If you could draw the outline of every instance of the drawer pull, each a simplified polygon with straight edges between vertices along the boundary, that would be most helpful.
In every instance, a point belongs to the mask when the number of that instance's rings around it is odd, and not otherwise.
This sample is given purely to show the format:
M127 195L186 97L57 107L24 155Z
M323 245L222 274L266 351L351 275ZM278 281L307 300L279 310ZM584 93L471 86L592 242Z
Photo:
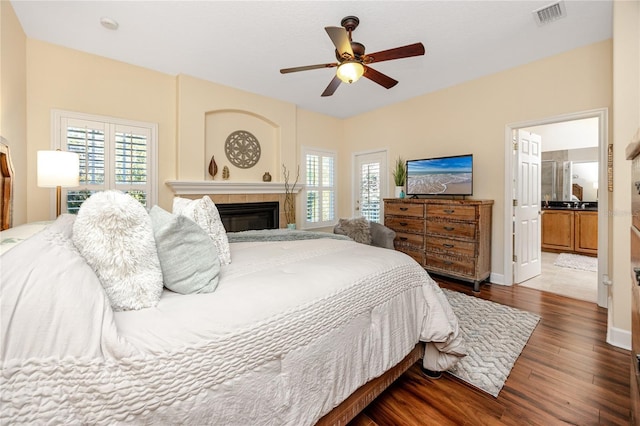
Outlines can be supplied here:
M399 237L399 240L403 241L407 241L409 239L406 237Z
M443 247L448 248L452 248L455 246L452 244L443 243Z
M633 270L635 274L636 283L639 287L640 285L640 268L638 267L634 267Z
M452 214L456 211L453 209L444 209L444 212L450 214Z
M407 211L408 209L408 207L400 207L399 209L402 211Z
M452 231L456 228L448 226L444 226L444 230L448 231Z
M399 225L405 227L403 226L408 226L408 223L404 222L400 222Z
M444 261L442 262L446 265L452 265L453 263L454 262L450 261L446 260L448 261Z

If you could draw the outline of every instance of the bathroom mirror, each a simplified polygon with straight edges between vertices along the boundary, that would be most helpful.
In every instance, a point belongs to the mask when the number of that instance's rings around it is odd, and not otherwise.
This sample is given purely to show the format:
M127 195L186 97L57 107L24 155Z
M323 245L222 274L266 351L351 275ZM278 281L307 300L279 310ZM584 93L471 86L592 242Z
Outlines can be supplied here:
M562 159L544 159L544 155L541 164L541 193L543 201L548 198L549 201L578 201L593 202L597 201L598 193L598 161L580 160L571 161ZM564 155L565 158L570 155Z

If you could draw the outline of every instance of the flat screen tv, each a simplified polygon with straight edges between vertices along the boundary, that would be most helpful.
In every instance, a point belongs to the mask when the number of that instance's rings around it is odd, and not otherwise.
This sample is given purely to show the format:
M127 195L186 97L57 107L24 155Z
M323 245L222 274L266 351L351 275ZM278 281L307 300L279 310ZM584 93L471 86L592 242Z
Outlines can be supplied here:
M406 163L407 172L406 191L407 196L418 196L422 195L439 196L451 196L455 195L466 196L473 194L473 154L413 160L408 160Z

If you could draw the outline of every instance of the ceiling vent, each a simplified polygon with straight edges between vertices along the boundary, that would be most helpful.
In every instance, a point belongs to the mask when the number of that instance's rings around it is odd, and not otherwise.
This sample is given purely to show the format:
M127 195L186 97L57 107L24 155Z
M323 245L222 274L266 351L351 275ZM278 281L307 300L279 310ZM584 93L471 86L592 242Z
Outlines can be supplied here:
M533 11L534 18L537 24L540 26L548 24L556 20L561 18L566 17L566 11L564 1L560 1L544 7L543 7Z

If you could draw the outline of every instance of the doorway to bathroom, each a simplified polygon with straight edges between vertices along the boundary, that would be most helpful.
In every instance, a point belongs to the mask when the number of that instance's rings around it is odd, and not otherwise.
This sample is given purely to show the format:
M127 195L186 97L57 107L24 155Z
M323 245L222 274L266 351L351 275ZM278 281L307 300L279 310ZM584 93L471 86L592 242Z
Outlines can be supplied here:
M507 125L508 142L505 171L505 191L513 202L505 206L505 217L513 218L505 229L505 280L512 279L506 284L517 284L597 303L606 308L607 294L605 283L607 279L607 213L608 208L607 175L607 109L600 109L541 120ZM518 225L521 220L516 211L520 202L518 187L522 179L540 182L532 192L537 191L539 202L535 212L538 216L529 219L533 224L537 221L540 232L537 236L523 235L522 230L532 229ZM540 136L540 166L531 168L523 179L520 161L513 142L518 139L518 131ZM540 275L518 279L518 254L522 252L523 243L531 245L532 240L537 247L534 253L530 246L523 251L540 265Z

